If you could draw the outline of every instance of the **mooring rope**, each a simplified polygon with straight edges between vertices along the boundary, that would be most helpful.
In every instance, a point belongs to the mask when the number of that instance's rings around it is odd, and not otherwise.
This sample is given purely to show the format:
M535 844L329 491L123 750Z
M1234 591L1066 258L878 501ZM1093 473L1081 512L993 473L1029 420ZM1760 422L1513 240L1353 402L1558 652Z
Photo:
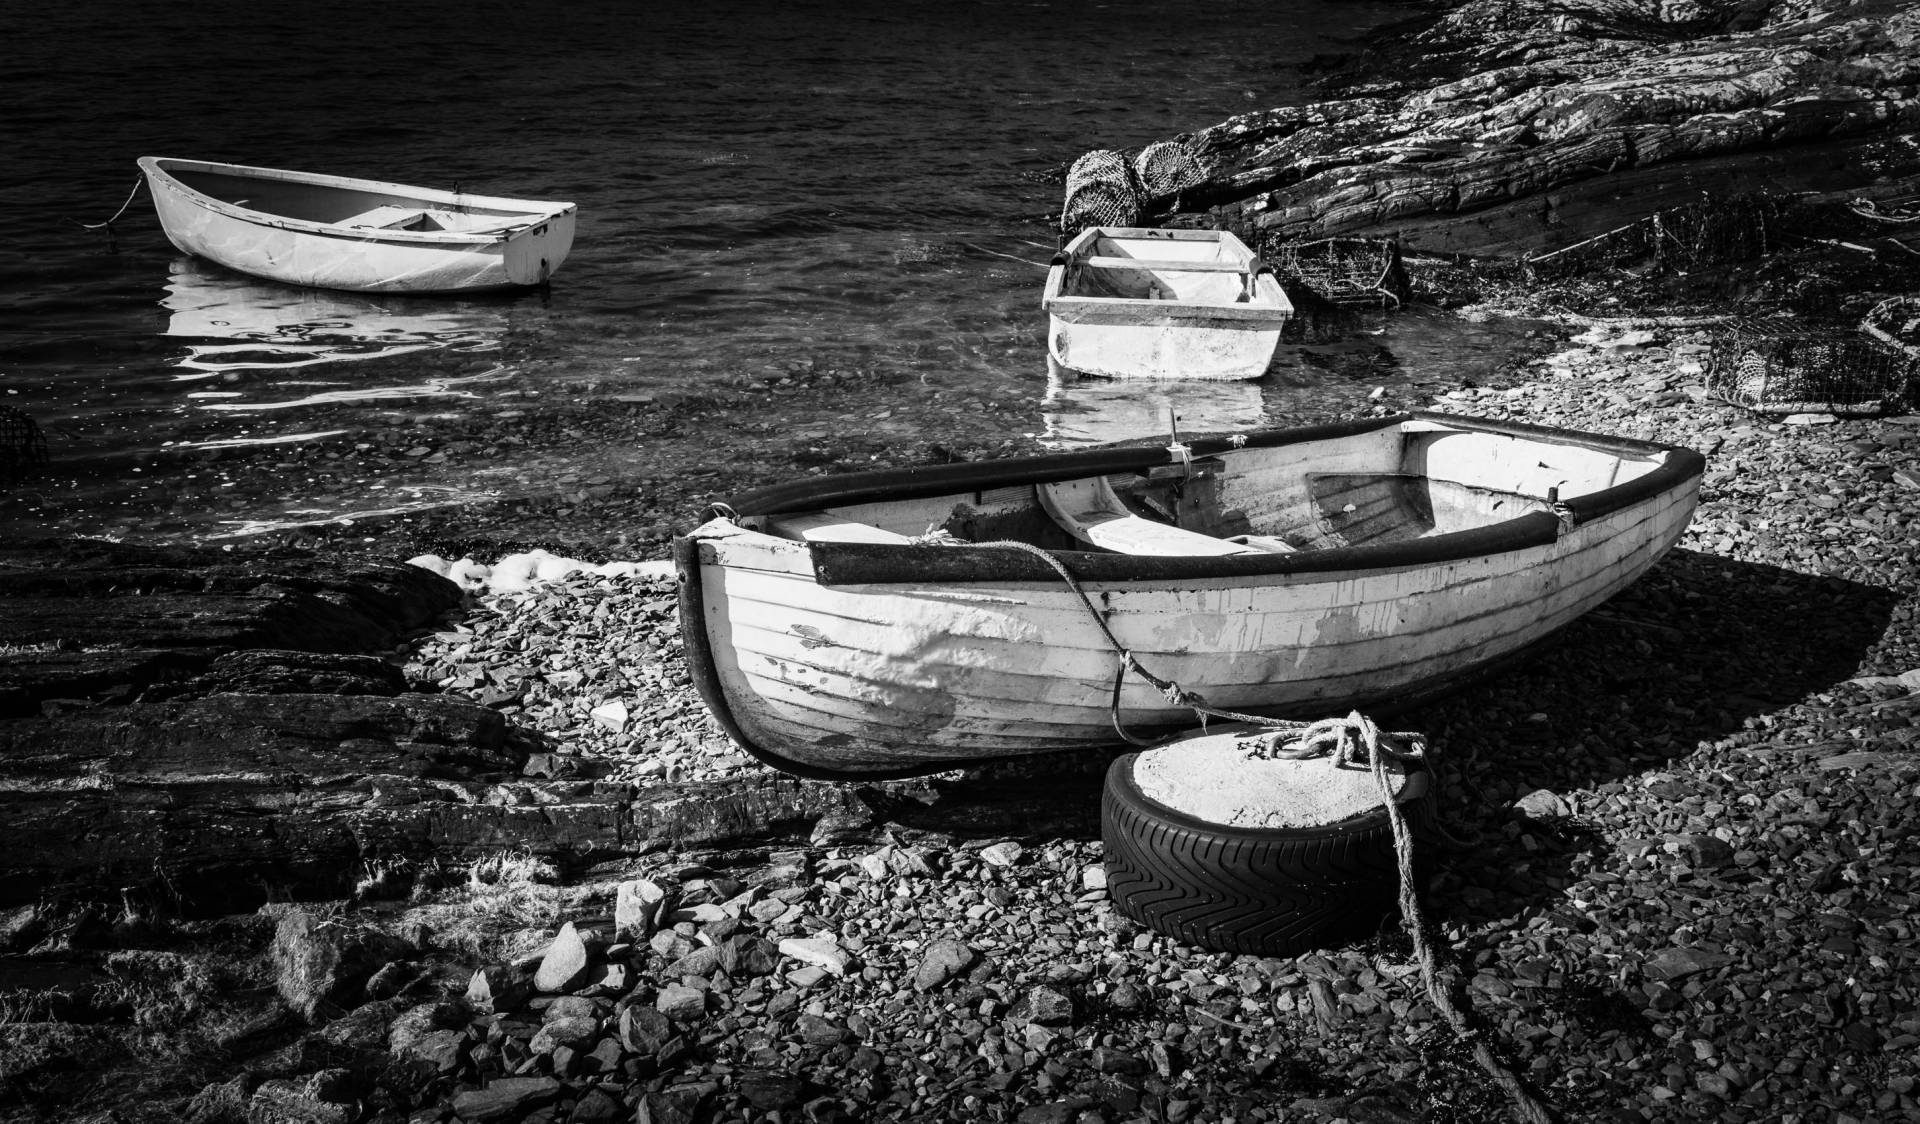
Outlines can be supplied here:
M1140 663L1131 651L1122 644L1112 631L1104 614L1061 560L1053 553L1030 543L1013 540L1000 540L968 544L955 539L956 544L992 548L1014 549L1035 556L1047 564L1080 600L1098 629L1120 658L1116 670L1110 705L1111 721L1116 732L1130 744L1145 746L1155 744L1155 740L1138 737L1126 729L1120 717L1120 697L1126 673L1130 670L1160 691L1170 704L1188 707L1200 716L1203 728L1208 717L1286 729L1306 731L1315 723L1287 720L1212 707L1200 694L1186 689L1176 682L1156 675ZM1400 735L1410 739L1417 735Z
M1328 752L1341 761L1359 761L1364 753L1386 811L1394 843L1399 879L1399 905L1403 927L1408 933L1427 996L1459 1041L1468 1046L1476 1062L1505 1093L1524 1124L1550 1124L1555 1118L1551 1109L1531 1093L1512 1070L1498 1058L1483 1034L1453 1002L1439 958L1426 938L1427 925L1419 901L1413 858L1414 838L1389 781L1386 766L1389 760L1405 760L1418 755L1401 753L1384 743L1381 732L1372 720L1356 711L1341 719L1331 719L1312 724L1302 734L1301 752L1287 755L1306 757ZM1403 739L1409 735L1391 735Z
M1453 1002L1437 957L1427 939L1414 868L1414 838L1385 772L1389 759L1401 761L1424 759L1424 746L1418 733L1396 733L1388 736L1414 749L1404 754L1385 744L1377 724L1355 710L1345 718L1303 723L1212 708L1197 694L1150 673L1116 637L1100 609L1056 554L1032 544L1013 540L998 540L973 544L980 547L1018 550L1042 559L1079 598L1102 633L1121 658L1112 691L1111 718L1115 730L1129 743L1142 746L1156 744L1127 732L1120 719L1119 702L1126 671L1132 670L1158 689L1171 702L1192 708L1203 719L1213 716L1273 727L1282 733L1262 751L1264 755L1295 760L1330 754L1339 763L1358 763L1364 754L1384 804L1393 839L1399 880L1399 901L1402 923L1411 940L1426 994L1460 1042L1468 1046L1476 1062L1508 1096L1523 1124L1553 1124L1554 1115L1495 1054L1478 1029Z
M145 182L144 177L137 178L133 188L119 209L107 220L101 223L93 224L78 223L77 220L71 220L84 229L91 230L107 228L123 214L136 196Z

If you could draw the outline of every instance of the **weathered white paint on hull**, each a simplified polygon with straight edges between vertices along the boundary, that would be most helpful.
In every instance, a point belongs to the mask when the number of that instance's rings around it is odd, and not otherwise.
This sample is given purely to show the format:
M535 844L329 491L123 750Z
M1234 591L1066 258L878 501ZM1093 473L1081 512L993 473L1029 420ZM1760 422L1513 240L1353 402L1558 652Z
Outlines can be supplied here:
M709 627L735 655L720 664L738 720L751 732L776 742L832 740L837 753L858 749L878 766L903 766L933 756L997 755L1114 742L1110 702L1117 656L1065 585L994 590L1007 599L957 612L949 599L907 588L819 589L817 598L797 598L780 587L808 576L727 569L725 543L715 543L715 566L701 576L708 584ZM1090 587L1116 636L1149 671L1200 693L1213 707L1311 718L1433 687L1536 642L1622 590L1678 539L1692 507L1689 494L1654 512L1636 512L1579 529L1551 546L1439 572L1417 570L1263 588L1162 586ZM1121 691L1121 720L1141 729L1192 724L1191 709L1170 704L1149 683L1129 674Z
M1296 479L1310 462L1377 471L1394 456L1458 474L1482 473L1523 498L1571 485L1569 496L1601 492L1621 479L1649 478L1633 500L1567 527L1549 541L1415 564L1406 553L1371 551L1381 564L1333 570L1083 583L1119 642L1148 670L1229 711L1308 718L1430 694L1540 641L1633 583L1680 539L1697 501L1698 457L1684 470L1649 474L1662 460L1605 455L1566 441L1516 442L1512 434L1458 431L1430 417L1326 442L1223 453L1258 465L1219 489L1237 505L1283 464ZM909 580L852 584L822 584L810 546L718 520L691 535L703 646L710 650L712 681L743 741L770 748L777 762L846 773L924 769L969 760L1115 742L1113 692L1119 656L1067 583L1045 579L955 585ZM1192 725L1194 714L1131 673L1120 682L1119 719L1142 732ZM904 530L954 501L935 496L898 502ZM835 508L836 518L873 517L890 506L877 502ZM1266 504L1271 519L1294 519L1287 501ZM1468 514L1500 524L1499 504Z
M1238 324L1221 325L1202 319L1139 323L1105 320L1098 314L1056 309L1051 315L1048 339L1049 356L1060 366L1081 374L1111 378L1249 380L1260 378L1271 363L1280 338L1280 329Z
M577 218L573 205L466 195L335 177L187 161L141 160L162 230L176 248L243 273L295 285L368 292L468 292L536 285L548 279L570 253ZM278 187L292 182L318 196L330 189L365 197L409 201L419 207L468 207L521 214L501 214L496 229L424 231L372 229L335 222L292 219L215 199L190 187L169 173L169 169L216 169L233 178L249 172L271 173Z

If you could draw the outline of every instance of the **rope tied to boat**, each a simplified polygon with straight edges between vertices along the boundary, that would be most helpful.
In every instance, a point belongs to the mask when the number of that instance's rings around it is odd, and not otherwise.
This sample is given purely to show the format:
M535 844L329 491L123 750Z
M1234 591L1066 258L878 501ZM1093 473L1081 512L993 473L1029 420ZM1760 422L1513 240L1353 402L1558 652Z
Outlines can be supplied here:
M89 224L75 222L84 229L92 230L112 227L112 223L123 215L146 182L143 176L136 179L134 186L120 208L107 220L101 223Z
M1371 721L1356 711L1345 717L1306 722L1285 723L1271 719L1265 720L1280 728L1259 736L1250 751L1256 757L1272 760L1299 760L1325 756L1336 766L1371 766L1374 755L1385 755L1391 762L1404 763L1424 762L1426 755L1424 738L1416 732L1396 732L1382 736Z
M1477 1063L1509 1097L1522 1124L1552 1124L1555 1118L1550 1109L1527 1089L1453 1001L1437 957L1425 934L1428 926L1420 906L1414 864L1414 839L1387 774L1388 762L1426 761L1426 744L1421 734L1406 732L1385 735L1371 719L1356 711L1343 718L1305 722L1232 712L1209 706L1199 694L1153 674L1114 635L1103 613L1059 557L1041 547L1012 539L972 544L979 547L1019 550L1043 560L1080 599L1098 628L1119 656L1110 703L1112 726L1125 741L1142 747L1158 744L1128 732L1120 718L1120 695L1129 669L1160 690L1171 703L1191 707L1200 718L1203 730L1210 715L1274 728L1257 754L1298 760L1327 754L1337 763L1365 764L1371 771L1389 822L1399 877L1399 906L1403 925L1412 942L1425 993L1460 1042L1468 1046ZM1402 751L1389 744L1388 738L1408 748ZM1444 840L1448 834L1435 824L1437 834Z
M1033 544L1015 540L1003 540L969 543L948 536L939 538L924 535L917 543L967 545L983 548L1016 550L1036 557L1053 570L1079 599L1094 623L1118 657L1110 700L1110 720L1117 734L1128 743L1139 746L1155 745L1154 739L1143 738L1127 730L1120 716L1120 698L1127 673L1131 671L1153 686L1172 704L1190 708L1199 716L1203 730L1209 717L1290 729L1306 729L1314 724L1226 710L1210 705L1201 694L1184 688L1176 681L1160 677L1145 667L1112 631L1103 612L1057 555Z
M1485 1035L1453 1001L1446 972L1426 935L1429 927L1421 907L1414 863L1414 836L1389 779L1388 764L1424 761L1425 743L1418 734L1384 734L1371 719L1355 710L1345 717L1295 724L1281 735L1266 737L1254 755L1286 759L1302 759L1325 755L1336 765L1362 765L1369 768L1387 816L1394 847L1399 884L1398 903L1403 927L1410 939L1425 994L1460 1042L1467 1046L1480 1067L1507 1094L1522 1124L1553 1124L1554 1115L1495 1054ZM1390 741L1399 741L1407 748L1398 750Z

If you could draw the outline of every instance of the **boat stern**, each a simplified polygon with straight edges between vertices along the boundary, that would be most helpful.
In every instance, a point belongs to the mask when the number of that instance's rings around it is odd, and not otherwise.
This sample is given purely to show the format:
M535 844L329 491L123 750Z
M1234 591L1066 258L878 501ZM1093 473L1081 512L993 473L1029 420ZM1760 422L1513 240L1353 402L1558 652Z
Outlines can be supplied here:
M548 218L513 234L508 240L503 251L502 267L509 282L515 285L531 286L546 283L569 254L575 237L577 210L573 204L567 204Z

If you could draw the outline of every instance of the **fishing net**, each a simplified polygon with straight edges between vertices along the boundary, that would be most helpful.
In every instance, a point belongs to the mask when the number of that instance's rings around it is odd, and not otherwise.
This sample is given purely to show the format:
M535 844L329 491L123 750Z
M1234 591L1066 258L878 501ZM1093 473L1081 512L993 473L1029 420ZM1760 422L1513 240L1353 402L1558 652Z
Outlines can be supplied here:
M1843 416L1871 416L1900 408L1909 393L1920 361L1913 353L1870 335L1848 329L1812 327L1774 321L1738 321L1716 335L1710 346L1707 378L1709 390L1723 400L1765 414L1825 413Z
M1388 239L1330 238L1303 242L1274 241L1262 250L1263 256L1290 292L1305 292L1330 304L1361 306L1399 306L1410 294L1397 243Z
M1068 171L1060 229L1063 241L1093 226L1138 226L1145 203L1135 172L1122 155L1110 150L1092 150L1079 157Z
M1206 178L1206 170L1199 160L1182 144L1172 141L1161 141L1146 146L1136 157L1134 167L1138 181L1149 200L1160 200L1175 196L1204 182Z
M47 445L38 426L30 416L12 406L0 405L0 485L8 485L27 476L31 471L45 466L48 461Z
M1749 260L1777 250L1790 213L1795 210L1790 201L1776 196L1754 194L1723 197L1705 195L1698 201L1663 210L1562 249L1529 258L1526 263L1537 278L1554 278L1615 269L1653 270L1682 269L1711 263Z

